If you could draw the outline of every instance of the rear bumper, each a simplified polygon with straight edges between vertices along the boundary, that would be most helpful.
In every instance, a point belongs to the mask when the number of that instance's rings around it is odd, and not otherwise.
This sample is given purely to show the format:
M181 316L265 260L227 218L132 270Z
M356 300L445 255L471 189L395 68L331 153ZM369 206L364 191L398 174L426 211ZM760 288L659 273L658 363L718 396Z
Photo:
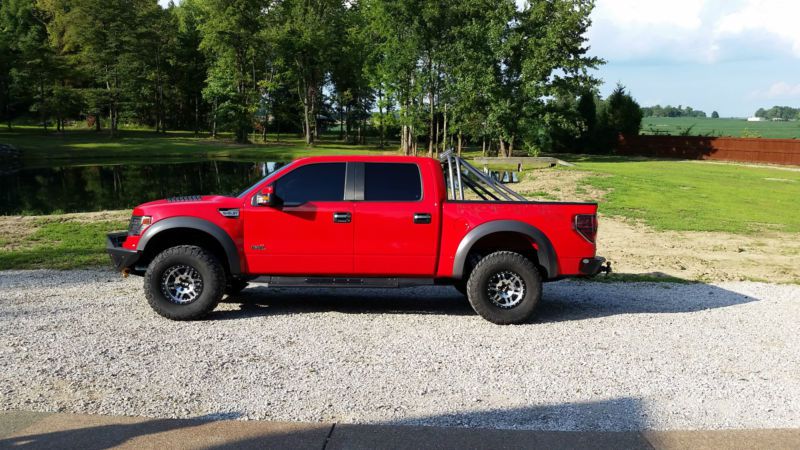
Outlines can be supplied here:
M133 266L140 257L140 252L123 248L122 246L127 236L127 232L119 232L117 233L111 233L107 235L106 250L110 257L114 266L118 270L122 270L132 268Z
M579 268L581 275L586 276L594 276L602 271L610 273L611 271L610 263L604 266L604 263L606 263L606 259L602 257L596 257L592 258L585 258L581 260Z

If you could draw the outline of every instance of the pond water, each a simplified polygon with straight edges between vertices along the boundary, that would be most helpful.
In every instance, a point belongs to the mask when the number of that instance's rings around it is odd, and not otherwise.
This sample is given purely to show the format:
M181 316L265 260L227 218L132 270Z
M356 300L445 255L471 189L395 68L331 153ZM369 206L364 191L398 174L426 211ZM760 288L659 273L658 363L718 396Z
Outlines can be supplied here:
M210 194L235 195L285 164L278 162L248 162L225 160L193 160L167 163L127 163L123 165L68 165L33 168L5 166L0 172L0 215L25 214L49 214L55 212L83 212L132 208L141 203L177 195Z
M273 171L286 164L281 162L218 160L194 160L152 163L98 164L66 164L49 167L23 167L17 160L0 162L0 215L29 214L50 214L56 212L89 212L106 210L129 209L144 202L180 195L202 195L209 194L236 195ZM503 183L515 183L519 181L518 173L513 171L488 171L489 175Z

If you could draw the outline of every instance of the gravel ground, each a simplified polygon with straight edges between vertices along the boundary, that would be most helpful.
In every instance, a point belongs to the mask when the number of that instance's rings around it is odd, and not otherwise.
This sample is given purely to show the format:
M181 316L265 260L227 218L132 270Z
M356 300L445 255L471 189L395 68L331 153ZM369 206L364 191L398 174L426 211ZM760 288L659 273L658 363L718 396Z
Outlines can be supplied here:
M222 304L209 320L187 323L171 322L154 314L143 299L140 278L123 279L109 271L0 271L0 408L163 417L197 417L494 427L552 430L601 430L800 427L800 286L738 282L715 284L592 283L564 281L547 285L537 320L530 325L499 327L480 319L452 288L419 288L395 291L248 289L234 301Z

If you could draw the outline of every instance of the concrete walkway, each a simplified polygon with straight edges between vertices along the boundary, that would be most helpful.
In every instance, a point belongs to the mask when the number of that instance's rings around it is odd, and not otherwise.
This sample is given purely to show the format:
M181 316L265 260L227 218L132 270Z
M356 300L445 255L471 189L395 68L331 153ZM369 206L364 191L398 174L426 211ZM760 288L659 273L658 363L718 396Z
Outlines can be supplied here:
M757 430L606 432L560 432L401 426L389 425L359 425L316 423L294 423L192 419L186 420L42 413L14 411L0 413L0 448L30 449L102 449L109 448L142 449L263 449L280 448L303 449L373 449L382 448L405 449L434 448L438 449L507 448L573 449L578 448L607 449L747 449L751 448L800 449L800 429Z

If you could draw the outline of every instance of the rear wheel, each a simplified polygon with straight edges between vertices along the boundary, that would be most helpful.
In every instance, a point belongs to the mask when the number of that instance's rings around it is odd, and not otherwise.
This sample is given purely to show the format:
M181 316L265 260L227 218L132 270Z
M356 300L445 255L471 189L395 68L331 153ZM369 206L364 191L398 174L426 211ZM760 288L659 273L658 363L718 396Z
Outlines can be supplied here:
M540 273L531 261L518 253L502 251L493 253L481 259L470 275L467 285L467 292L469 301L474 310L485 319L497 324L513 324L525 322L531 318L541 298L542 286Z
M149 265L144 278L144 290L149 304L158 314L173 320L191 320L201 318L214 309L222 298L226 285L225 269L215 256L201 247L184 245L170 248L157 255Z

